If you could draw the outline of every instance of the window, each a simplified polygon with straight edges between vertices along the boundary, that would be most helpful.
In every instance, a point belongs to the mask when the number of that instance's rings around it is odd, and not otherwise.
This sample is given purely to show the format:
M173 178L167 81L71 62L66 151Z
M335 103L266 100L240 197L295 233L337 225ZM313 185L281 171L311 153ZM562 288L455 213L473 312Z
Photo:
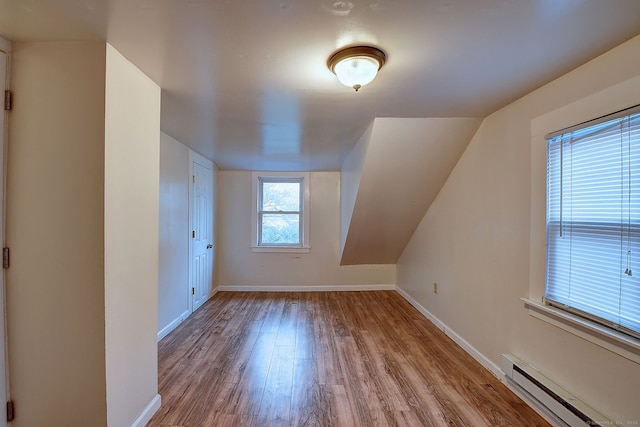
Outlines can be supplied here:
M260 177L259 181L258 234L258 245L281 246L302 246L303 240L302 226L303 222L302 178L272 178Z
M638 108L548 135L547 140L547 270L545 296L546 303L579 316L584 317L621 332L640 337L640 113Z
M253 217L253 237L252 250L257 251L308 251L308 173L254 173L254 199L256 208Z

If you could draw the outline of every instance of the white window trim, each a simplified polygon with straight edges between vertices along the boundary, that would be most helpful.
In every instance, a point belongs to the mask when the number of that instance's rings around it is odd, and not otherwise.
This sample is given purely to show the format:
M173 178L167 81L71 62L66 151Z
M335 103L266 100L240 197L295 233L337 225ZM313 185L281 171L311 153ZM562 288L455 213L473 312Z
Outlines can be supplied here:
M630 360L640 364L640 341L631 336L616 331L584 318L572 314L543 303L534 301L526 298L520 298L529 310L529 314L534 317L582 338L590 342L615 353Z
M302 253L310 253L309 236L309 180L310 174L307 172L252 172L252 214L251 239L250 248L252 252L261 253L259 252ZM258 246L258 235L259 181L261 177L264 178L302 178L303 192L303 208L302 212L303 230L303 242L302 246L287 246L281 245L275 246L262 245Z
M582 122L633 106L638 103L637 94L640 89L640 77L635 77L604 90L533 119L531 123L531 171L530 240L529 298L521 298L531 316L541 320L637 363L640 363L640 340L605 327L599 324L544 304L546 265L546 137L549 132L569 127Z

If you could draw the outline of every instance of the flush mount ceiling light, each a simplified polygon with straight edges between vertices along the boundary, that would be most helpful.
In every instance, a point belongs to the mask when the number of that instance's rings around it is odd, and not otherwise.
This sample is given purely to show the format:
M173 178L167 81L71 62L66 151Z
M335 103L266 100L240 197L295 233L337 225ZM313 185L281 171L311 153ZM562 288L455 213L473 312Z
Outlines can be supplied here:
M353 46L337 51L328 59L327 64L329 68L337 77L340 82L346 86L352 87L357 91L363 86L371 82L375 77L377 73L386 62L386 54L378 48L370 46Z

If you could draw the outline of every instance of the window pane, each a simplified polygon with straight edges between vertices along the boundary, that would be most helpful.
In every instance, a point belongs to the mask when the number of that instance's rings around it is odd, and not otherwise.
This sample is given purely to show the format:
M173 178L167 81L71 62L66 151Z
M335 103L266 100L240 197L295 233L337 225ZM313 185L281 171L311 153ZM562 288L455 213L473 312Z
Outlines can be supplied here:
M271 182L267 181L262 183L262 211L300 211L300 182Z
M266 213L262 215L261 244L273 244L277 245L284 244L290 244L297 245L301 244L300 237L299 214L276 214Z
M640 276L636 265L640 248L640 113L554 137L548 141L547 174L547 281L545 297L548 301L564 308L597 317L599 321L615 328L623 327L640 333Z

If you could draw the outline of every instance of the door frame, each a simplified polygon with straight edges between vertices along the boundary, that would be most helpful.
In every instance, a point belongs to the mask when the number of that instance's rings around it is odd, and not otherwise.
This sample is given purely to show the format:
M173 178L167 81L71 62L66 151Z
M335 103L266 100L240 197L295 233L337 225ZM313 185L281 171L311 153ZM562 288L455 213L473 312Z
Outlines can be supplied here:
M188 193L189 213L189 275L187 283L187 292L189 304L189 310L192 314L200 305L194 307L194 296L191 289L194 288L195 265L194 242L192 236L192 232L194 229L194 179L194 162L210 170L212 178L210 188L211 188L212 206L211 241L213 244L214 234L214 217L215 203L213 185L213 174L215 170L212 161L191 150L189 152L189 189ZM211 257L211 280L213 283L215 247L214 244L213 251L214 256ZM212 283L207 291L209 298L212 294Z
M9 114L4 109L4 92L10 88L10 84L11 42L0 37L0 52L6 56L6 62L4 72L4 82L0 77L0 84L3 89L1 94L3 107L0 112L2 120L0 120L0 216L0 241L3 248L6 247L5 237L6 233L6 183L7 165L8 125ZM8 348L6 314L6 278L4 267L0 273L0 427L5 427L9 425L7 418L7 405L4 404L10 400L8 357Z

